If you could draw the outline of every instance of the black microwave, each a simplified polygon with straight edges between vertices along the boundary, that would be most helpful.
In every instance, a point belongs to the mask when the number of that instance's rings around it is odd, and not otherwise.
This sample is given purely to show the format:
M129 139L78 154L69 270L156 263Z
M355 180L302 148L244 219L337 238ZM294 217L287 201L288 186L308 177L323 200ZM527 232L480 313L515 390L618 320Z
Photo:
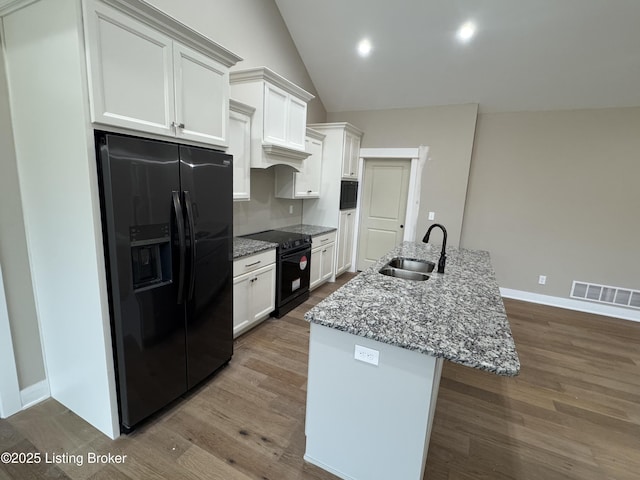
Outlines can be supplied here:
M342 180L341 183L340 204L339 208L342 210L355 209L357 204L358 181L346 181Z

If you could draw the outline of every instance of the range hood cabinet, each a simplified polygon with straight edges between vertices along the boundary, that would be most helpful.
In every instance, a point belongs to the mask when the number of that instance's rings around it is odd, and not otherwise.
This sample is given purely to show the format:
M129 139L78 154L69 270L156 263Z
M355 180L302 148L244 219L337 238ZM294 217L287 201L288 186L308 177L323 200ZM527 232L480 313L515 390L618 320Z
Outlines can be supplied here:
M267 168L277 165L287 165L299 171L310 153L305 151L307 104L314 96L266 67L231 72L231 97L256 108L251 129L251 168Z

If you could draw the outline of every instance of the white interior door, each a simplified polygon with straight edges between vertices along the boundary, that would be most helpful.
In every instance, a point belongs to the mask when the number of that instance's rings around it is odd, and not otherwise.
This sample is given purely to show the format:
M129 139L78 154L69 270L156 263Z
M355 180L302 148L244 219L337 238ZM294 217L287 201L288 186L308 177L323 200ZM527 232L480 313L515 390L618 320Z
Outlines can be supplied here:
M367 159L364 163L364 171L361 204L361 216L358 239L357 262L357 270L364 270L403 240L411 166L410 160L388 159Z

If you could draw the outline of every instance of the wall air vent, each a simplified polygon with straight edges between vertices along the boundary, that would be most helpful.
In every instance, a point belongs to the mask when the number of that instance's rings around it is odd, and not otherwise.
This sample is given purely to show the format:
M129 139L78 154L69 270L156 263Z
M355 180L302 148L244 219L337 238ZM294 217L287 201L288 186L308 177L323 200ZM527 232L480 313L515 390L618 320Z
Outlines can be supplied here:
M640 291L617 287L588 283L586 282L574 281L572 287L570 297L578 299L593 301L629 308L640 309Z

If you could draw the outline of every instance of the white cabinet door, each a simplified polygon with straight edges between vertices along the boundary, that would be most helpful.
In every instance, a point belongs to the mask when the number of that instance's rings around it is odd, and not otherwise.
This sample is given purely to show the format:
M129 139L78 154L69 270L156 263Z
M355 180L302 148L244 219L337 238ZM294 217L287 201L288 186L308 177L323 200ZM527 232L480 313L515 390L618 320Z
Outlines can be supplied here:
M345 269L345 254L344 254L346 246L346 232L347 228L346 221L347 219L345 210L340 212L339 220L338 233L337 232L338 241L336 255L336 275L341 274Z
M253 317L251 305L251 289L252 283L250 280L254 277L250 274L247 274L234 278L233 293L233 325L234 337L249 328L250 321Z
M229 146L227 152L233 156L233 196L234 200L250 200L250 146L251 124L252 119L250 114L233 110L230 106L229 119Z
M348 133L351 137L351 147L349 152L350 158L350 169L352 173L352 177L357 180L359 176L359 157L360 145L361 141L360 137L352 134Z
M296 148L301 150L305 150L305 141L307 109L307 103L290 95L289 94L288 103L287 120L288 124L287 139L287 143L290 148Z
M333 275L333 263L335 256L335 243L330 243L321 249L321 259L322 263L321 268L321 277L320 281L323 282L330 280Z
M320 193L322 158L322 151L323 145L321 141L314 139L306 138L305 143L305 150L312 153L303 163L303 170L295 174L296 182L295 188L296 198L318 198Z
M287 145L287 140L288 123L287 114L287 106L289 98L289 94L277 87L265 82L264 111L263 140L267 143L273 143L281 145Z
M310 281L310 289L313 289L321 283L322 279L322 267L324 263L324 258L322 254L323 247L319 247L311 251Z
M276 275L275 264L271 264L259 269L234 277L233 298L234 309L233 318L233 324L234 338L255 325L270 314L275 308L275 299Z
M355 210L345 210L340 212L340 219L338 235L338 248L336 258L336 276L347 270L351 267L351 260L353 249L353 234L355 222Z
M352 137L347 131L344 134L342 156L342 178L351 178L351 174L350 153L351 149Z
M227 141L228 110L226 106L229 100L229 77L228 68L216 61L179 43L175 42L173 46L174 55L176 126L176 137L226 147Z
M353 244L355 221L355 209L347 212L345 221L346 229L345 233L346 237L345 242L345 258L344 262L345 270L348 270L352 264Z
M320 193L323 141L308 137L305 140L305 151L312 153L305 159L299 172L295 172L292 168L276 166L275 185L275 197L280 198L295 199L318 198Z
M276 274L275 263L256 271L252 277L253 282L251 287L252 291L252 295L253 321L258 321L267 316L275 309L275 300Z
M269 83L264 84L264 109L263 142L272 143L301 151L305 151L306 118L307 106L305 101L296 98L284 90Z
M173 135L174 105L174 83L172 49L172 39L138 21L131 18L116 10L96 1L94 11L90 11L87 27L89 58L89 76L91 119L95 122L164 135Z
M347 131L345 131L342 165L342 178L357 179L358 177L358 173L360 141L359 137Z

